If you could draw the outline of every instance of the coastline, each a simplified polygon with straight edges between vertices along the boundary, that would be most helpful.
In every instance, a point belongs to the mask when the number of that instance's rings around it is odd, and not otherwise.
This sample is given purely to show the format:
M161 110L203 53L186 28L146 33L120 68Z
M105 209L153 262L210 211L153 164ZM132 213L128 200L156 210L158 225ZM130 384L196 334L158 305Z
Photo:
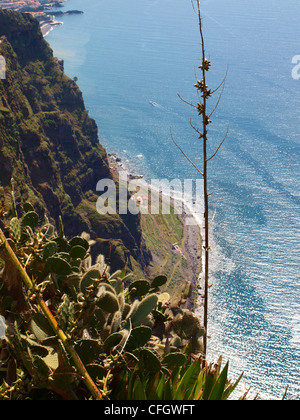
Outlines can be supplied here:
M204 302L203 295L204 289L203 256L202 237L203 239L203 223L200 218L195 216L190 210L187 204L175 197L171 194L168 198L171 202L174 208L184 206L184 210L177 216L182 226L182 248L170 248L169 251L174 254L176 251L180 258L186 260L187 267L185 271L185 279L191 286L191 291L186 304L189 310L195 311L203 324L204 314ZM150 194L158 194L158 191L154 189L152 185L144 180L144 175L136 174L128 168L121 158L115 153L108 153L108 160L110 169L114 179L118 179L120 172L125 172L129 181L138 184L141 179ZM177 289L183 284L177 284ZM162 199L164 194L160 193ZM176 270L176 263L173 269ZM158 274L164 274L164 270L162 272ZM193 223L190 222L192 217Z
M25 7L24 2L20 1L16 1L12 4L11 2L4 2L0 4L0 9L12 10L30 14L39 21L41 30L43 37L46 37L55 27L63 24L63 22L58 21L53 18L56 14L51 10L56 7L63 8L65 3L68 0L50 0L46 3L37 1L30 3L29 1ZM58 12L57 15L65 15L73 13L84 13L79 11L68 11L66 12Z
M54 23L42 23L40 26L42 34L44 38L53 30L54 30L56 26L60 26L64 23L63 22L55 21L52 22Z

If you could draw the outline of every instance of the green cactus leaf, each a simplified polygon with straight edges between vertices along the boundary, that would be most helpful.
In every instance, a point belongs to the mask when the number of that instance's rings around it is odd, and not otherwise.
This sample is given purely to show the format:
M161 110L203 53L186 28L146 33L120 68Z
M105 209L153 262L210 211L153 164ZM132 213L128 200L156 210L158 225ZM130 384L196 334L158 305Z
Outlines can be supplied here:
M131 351L140 347L141 347L145 346L150 339L152 335L152 329L148 327L144 326L141 326L134 328L131 332L126 348L126 350Z
M189 339L197 335L201 330L201 326L199 318L196 315L189 311L185 311L183 315L184 316L178 316L173 320L173 324L175 332L182 338L187 339Z
M60 275L66 276L72 273L72 269L69 263L65 260L59 257L53 257L55 256L48 258L46 265L46 266L49 270L55 274Z
M95 280L99 280L101 278L101 274L99 270L93 268L86 272L81 281L80 286L81 292L84 293L88 287L89 287L93 284Z
M140 280L133 282L129 287L129 291L132 297L140 297L145 295L149 292L150 288L151 287L149 282L145 280Z
M57 250L57 246L56 242L53 241L46 244L43 250L43 260L46 261L47 261L48 258L54 256L56 254Z
M85 364L89 364L96 360L98 358L101 351L101 346L98 340L86 339L82 339L84 340L80 340L75 346L75 349L83 363Z
M90 364L86 366L87 371L91 377L93 381L102 380L107 374L107 372L105 368L97 364Z
M126 319L126 318L130 312L131 308L131 306L127 303L125 303L122 316L123 320Z
M59 236L61 239L64 238L64 228L62 220L62 218L63 217L59 216Z
M117 332L115 333L110 335L105 341L103 345L103 348L105 352L109 352L112 348L116 346L121 342L123 338L123 334L121 332Z
M150 350L146 348L143 348L139 350L139 362L138 364L140 369L146 370L146 371L154 373L160 371L162 366L160 361L156 355Z
M68 253L70 250L71 249L69 244L67 240L64 238L59 238L61 237L55 239L56 244L57 242L58 252L64 252Z
M107 320L107 313L106 313L102 310L99 308L97 308L94 313L96 318L97 326L99 329L103 329L104 326Z
M19 242L21 238L21 223L19 219L15 217L11 219L10 223L10 227L13 233L14 240L17 242Z
M31 212L26 213L23 218L21 224L24 228L28 226L33 229L38 225L39 221L39 217L37 213L33 211L29 211Z
M97 306L106 312L110 313L114 313L118 311L119 311L119 303L117 298L116 295L111 292L107 291L106 290L98 299L96 303Z
M74 259L80 258L82 261L86 256L86 249L84 248L80 245L76 245L72 247L70 253L71 257Z
M153 310L152 314L153 314L154 319L159 322L165 322L167 321L169 317L160 311L156 310Z
M89 248L89 244L86 239L79 237L73 237L69 242L70 246L72 247L76 246L80 246L84 248L87 252Z
M180 348L182 344L182 340L181 339L179 336L175 335L172 339L170 343L170 346L178 348Z
M159 301L159 303L163 304L163 305L169 302L171 298L169 294L170 293L165 292L165 293L160 294L158 299Z
M65 295L64 295L62 299L62 303L60 305L57 310L57 316L58 322L62 329L65 330L68 328L69 322L75 321L74 320L74 302L70 302L69 296Z
M117 332L120 328L120 327L122 320L122 313L121 311L117 311L114 315L111 324L111 333L113 333Z
M162 362L163 365L172 370L173 369L184 365L186 361L187 360L185 355L182 353L177 353L179 352L175 353L171 353L165 356Z
M167 283L168 280L166 276L164 276L160 275L160 276L155 277L151 284L152 289L153 288L157 288L162 286Z
M102 288L103 286L105 290L110 292L115 295L116 295L116 292L112 285L108 283L102 282L101 285Z
M26 202L23 206L23 209L25 213L34 212L34 208L30 202Z
M135 312L132 316L132 323L135 324L140 322L146 318L156 306L158 302L158 297L156 294L152 294L146 297L139 303Z

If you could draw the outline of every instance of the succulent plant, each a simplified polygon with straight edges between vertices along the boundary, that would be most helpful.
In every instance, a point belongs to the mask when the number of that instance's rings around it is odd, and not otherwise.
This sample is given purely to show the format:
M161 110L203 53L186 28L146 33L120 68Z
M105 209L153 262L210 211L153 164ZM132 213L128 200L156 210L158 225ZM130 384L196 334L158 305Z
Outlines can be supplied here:
M52 273L64 276L66 276L72 273L72 269L70 264L64 259L60 257L56 256L52 256L47 259L46 266Z
M140 280L133 282L129 287L129 291L132 297L138 297L145 296L149 291L151 287L150 282L149 282L145 280Z
M114 313L118 311L119 311L119 303L117 298L116 295L109 291L103 291L98 298L96 302L96 305L100 308L106 312L110 313Z
M31 290L27 291L29 308L26 313L29 322L23 323L23 316L15 318L15 333L8 336L7 345L11 352L13 360L17 356L18 369L22 369L29 374L35 387L49 389L65 398L71 398L79 382L78 375L74 373L74 366L71 362L70 354L76 353L85 372L91 375L91 380L108 385L110 376L115 375L112 385L127 372L136 372L145 377L170 371L185 365L187 357L181 353L185 347L196 353L202 351L201 337L203 330L197 317L191 312L180 308L181 303L189 292L189 286L184 286L181 300L174 305L171 297L167 292L161 293L160 288L168 283L166 276L158 276L151 282L145 279L136 279L125 270L119 270L112 274L102 255L98 256L94 265L89 251L92 243L86 233L68 240L64 235L62 219L59 223L59 233L46 218L44 226L39 220L31 204L27 203L24 207L24 214L22 218L14 217L9 224L11 243L21 263L26 265L26 272L35 280ZM12 316L13 312L8 302L9 294L3 288L0 306L3 315ZM53 318L69 342L63 344L53 331ZM39 304L43 298L53 313L50 317L42 311ZM1 275L8 275L5 270L9 270L8 264Z
M96 268L92 268L86 272L83 276L80 283L80 289L83 294L86 290L88 288L92 285L93 285L95 281L100 279L101 275L100 270Z
M184 339L190 339L197 335L201 330L201 326L199 318L196 315L189 311L185 311L182 315L177 315L177 316L173 321L174 329L176 333L179 336Z
M29 212L25 214L21 221L21 225L23 228L28 227L29 227L32 229L33 229L37 226L39 222L39 218L38 214L34 211L29 211Z
M151 294L147 296L142 300L142 301L138 303L136 309L132 315L131 319L133 324L136 324L144 320L151 312L156 306L158 302L158 296L155 294Z

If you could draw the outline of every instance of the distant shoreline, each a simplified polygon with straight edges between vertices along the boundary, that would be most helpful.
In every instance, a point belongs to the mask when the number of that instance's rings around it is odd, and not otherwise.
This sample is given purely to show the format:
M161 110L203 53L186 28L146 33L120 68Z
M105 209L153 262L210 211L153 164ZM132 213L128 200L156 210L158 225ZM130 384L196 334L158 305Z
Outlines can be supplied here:
M57 22L53 24L48 23L44 23L40 25L41 31L43 35L44 39L56 26L60 26L64 23L62 22Z
M195 312L203 323L204 317L204 270L203 259L204 257L202 244L203 238L203 224L188 208L184 203L184 209L179 216L183 227L184 235L184 244L188 265L188 271L186 280L190 280L192 287L192 293L188 300L188 307ZM117 153L108 153L108 160L110 169L114 179L118 179L119 172L126 172L128 177L128 181L135 181L144 180L143 175L136 174L129 169ZM175 197L171 193L171 198L175 206L181 207L181 203L179 199ZM154 194L158 193L148 182L143 181L147 183L149 191L154 191ZM193 217L194 223L190 225L189 221ZM162 199L164 195L162 194Z
M78 15L85 13L80 10L54 11L52 9L57 7L62 8L67 0L56 0L52 1L50 0L47 4L40 2L37 4L36 2L31 5L24 6L21 1L19 3L18 1L13 4L8 1L0 4L0 8L3 9L18 11L24 13L28 13L35 17L40 22L40 26L43 36L46 37L56 26L60 26L64 23L54 19L55 16L64 16L74 14Z

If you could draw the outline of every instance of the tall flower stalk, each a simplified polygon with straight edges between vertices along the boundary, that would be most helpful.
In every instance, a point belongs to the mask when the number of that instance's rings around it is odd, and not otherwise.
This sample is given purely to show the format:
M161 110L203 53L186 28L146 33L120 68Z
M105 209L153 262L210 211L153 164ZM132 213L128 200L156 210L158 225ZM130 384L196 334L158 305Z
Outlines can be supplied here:
M225 86L226 75L221 83L213 92L206 83L207 73L210 69L211 63L206 57L205 41L203 31L203 19L201 13L200 0L195 0L196 5L193 4L194 10L197 15L198 20L201 44L201 64L199 67L201 79L196 81L194 86L197 90L198 98L197 104L184 100L179 93L179 96L182 101L196 109L201 122L201 129L198 129L190 120L190 125L196 133L199 139L202 143L202 147L203 165L201 169L195 164L175 141L171 132L171 138L176 146L202 177L204 182L203 186L204 208L204 239L203 237L204 259L203 267L204 275L204 316L203 320L205 331L203 338L203 350L204 356L206 359L207 351L208 309L209 283L209 257L210 253L209 234L210 221L209 216L209 197L212 193L209 192L208 185L209 175L208 168L208 164L216 155L222 146L228 134L228 129L223 139L213 154L209 156L208 147L208 127L212 122L211 118L218 106ZM215 106L211 112L208 112L208 100L221 88L221 93Z

